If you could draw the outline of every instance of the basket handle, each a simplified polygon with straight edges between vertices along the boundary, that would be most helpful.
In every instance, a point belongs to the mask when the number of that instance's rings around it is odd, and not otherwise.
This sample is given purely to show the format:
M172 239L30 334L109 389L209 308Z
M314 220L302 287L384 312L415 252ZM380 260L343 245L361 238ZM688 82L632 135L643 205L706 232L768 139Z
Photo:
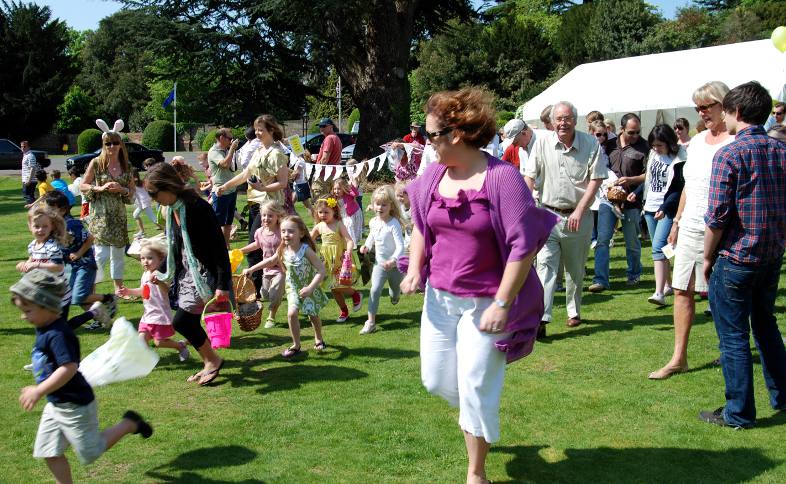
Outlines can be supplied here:
M216 302L217 298L215 296L212 298L207 302L205 304L202 312L201 319L204 320L206 313L207 309L212 303ZM230 315L231 313L234 320L234 315L235 309L230 297L228 301L229 302L230 310ZM211 313L209 314L213 314L215 313Z

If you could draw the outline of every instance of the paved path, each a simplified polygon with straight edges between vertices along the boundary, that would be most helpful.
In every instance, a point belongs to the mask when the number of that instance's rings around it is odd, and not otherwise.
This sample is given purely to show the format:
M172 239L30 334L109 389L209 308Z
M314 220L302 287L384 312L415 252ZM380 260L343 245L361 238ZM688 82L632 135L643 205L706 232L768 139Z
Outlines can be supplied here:
M178 155L183 156L188 163L196 170L201 170L196 158L198 152L165 152L164 155L166 161L170 161L173 156ZM65 165L66 159L74 155L50 155L51 165L46 170L50 172L55 169L60 170L65 178L67 176ZM20 170L0 170L0 176L21 176Z

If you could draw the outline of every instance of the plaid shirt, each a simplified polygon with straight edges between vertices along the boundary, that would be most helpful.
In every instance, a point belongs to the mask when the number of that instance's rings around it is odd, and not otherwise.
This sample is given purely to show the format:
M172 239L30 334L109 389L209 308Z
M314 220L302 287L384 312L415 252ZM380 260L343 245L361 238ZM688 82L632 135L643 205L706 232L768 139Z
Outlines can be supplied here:
M777 262L783 255L786 242L786 144L768 136L761 126L752 126L739 131L735 141L719 150L714 157L709 190L709 205L704 219L708 227L724 230L718 249L719 254L738 264L759 266Z

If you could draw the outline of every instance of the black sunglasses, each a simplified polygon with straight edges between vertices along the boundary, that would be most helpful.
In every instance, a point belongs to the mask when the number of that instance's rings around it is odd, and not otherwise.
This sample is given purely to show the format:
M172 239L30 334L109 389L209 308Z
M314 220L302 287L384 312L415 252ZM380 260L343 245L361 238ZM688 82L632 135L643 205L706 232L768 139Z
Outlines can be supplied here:
M776 116L783 116L786 111L773 111L773 113L772 114Z
M113 146L117 146L121 145L121 142L119 141L109 141L104 143L104 146L108 147Z
M147 190L148 195L153 199L155 199L157 195L160 192L157 190Z
M443 136L451 132L454 128L450 127L448 127L441 130L433 132L430 132L426 131L426 136L427 136L429 140L433 141L434 139L438 137Z
M698 105L694 108L696 112L706 111L720 103L716 101L706 105Z
M604 137L608 137L608 134L606 133L602 133L598 132L600 133L595 133L595 136L599 138Z

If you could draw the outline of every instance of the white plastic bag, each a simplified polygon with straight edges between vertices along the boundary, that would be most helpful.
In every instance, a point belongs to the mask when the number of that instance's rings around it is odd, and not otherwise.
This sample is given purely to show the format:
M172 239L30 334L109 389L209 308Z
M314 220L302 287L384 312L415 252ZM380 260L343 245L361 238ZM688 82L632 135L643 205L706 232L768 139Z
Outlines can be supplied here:
M136 330L132 324L123 317L115 321L112 327L109 340L82 360L79 369L89 384L94 387L147 376L155 367L159 359L159 355L140 339Z

